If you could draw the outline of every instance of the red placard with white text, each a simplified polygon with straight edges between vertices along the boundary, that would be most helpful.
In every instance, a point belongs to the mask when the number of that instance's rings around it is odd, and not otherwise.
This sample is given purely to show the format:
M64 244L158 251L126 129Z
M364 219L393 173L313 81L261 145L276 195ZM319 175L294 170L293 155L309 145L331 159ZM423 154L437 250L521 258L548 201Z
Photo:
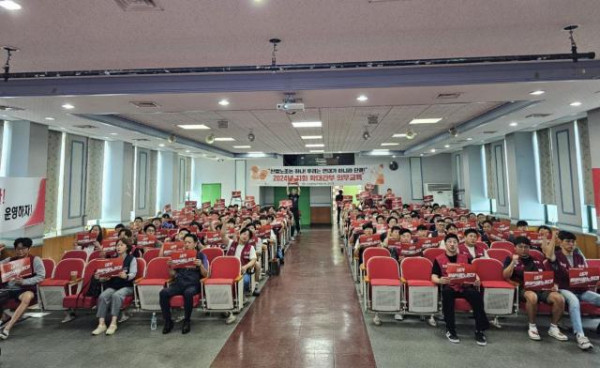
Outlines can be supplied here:
M184 249L184 242L180 241L175 241L177 242L165 242L162 247L163 252L163 256L169 256L175 251L179 251Z
M137 246L142 247L154 247L156 242L156 237L154 236L143 234L138 234L137 237Z
M418 241L420 245L421 245L422 249L436 248L440 245L439 244L443 238L442 236L437 236L439 237L419 238Z
M77 233L76 238L77 245L82 246L80 247L85 247L90 245L96 241L96 238L91 234L87 232L80 232L82 233Z
M197 201L185 201L184 204L185 208L194 209L197 207Z
M381 239L379 234L374 234L372 235L361 235L359 238L359 243L361 248L363 248L377 246L380 244L380 239Z
M470 264L466 264L458 263L460 264L451 263L447 265L446 272L451 284L460 284L458 285L467 284L473 284L476 280L476 273L475 266Z
M123 258L117 258L98 260L101 264L97 270L96 269L96 274L100 277L110 277L117 276L123 269Z
M399 255L406 257L416 256L420 254L422 250L420 243L416 243L412 242L408 243L402 242L396 247L399 248ZM389 246L389 241L388 244Z
M426 195L424 196L423 197L423 202L426 203L432 203L434 199L433 195Z
M377 234L381 234L387 232L388 228L387 224L383 223L385 224L376 224L375 226Z
M279 200L279 207L291 207L292 205L292 200L289 199Z
M540 271L536 272L524 272L524 289L527 290L541 291L542 290L551 290L554 285L554 273L551 271Z
M217 246L223 243L222 237L220 232L216 231L206 231L204 240L206 245L213 246Z
M105 239L104 241L103 239L101 246L102 246L102 250L105 254L106 257L110 257L116 255L117 253L116 245L118 241L118 239Z
M577 289L592 289L596 287L600 281L600 268L593 267L595 268L573 268L569 269L569 287Z
M262 239L266 239L270 238L271 234L272 226L267 224L267 225L257 227L256 233L257 237L258 237Z
M22 278L24 277L31 276L33 271L32 268L30 257L26 257L20 259L0 264L1 279L2 283L5 283L16 279L20 277Z
M232 198L241 198L241 191L232 191Z
M172 268L177 269L182 268L186 268L195 267L195 261L197 257L197 252L194 250L183 250L179 251L173 251L170 255L171 260L172 264Z

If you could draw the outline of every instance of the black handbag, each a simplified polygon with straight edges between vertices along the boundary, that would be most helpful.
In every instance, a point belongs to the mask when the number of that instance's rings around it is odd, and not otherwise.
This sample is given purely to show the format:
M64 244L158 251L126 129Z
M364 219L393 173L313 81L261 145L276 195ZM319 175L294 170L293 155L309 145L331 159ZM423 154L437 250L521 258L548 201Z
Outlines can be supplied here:
M92 277L89 282L89 286L85 294L85 296L89 297L93 297L98 298L102 291L102 285L100 281L94 277Z

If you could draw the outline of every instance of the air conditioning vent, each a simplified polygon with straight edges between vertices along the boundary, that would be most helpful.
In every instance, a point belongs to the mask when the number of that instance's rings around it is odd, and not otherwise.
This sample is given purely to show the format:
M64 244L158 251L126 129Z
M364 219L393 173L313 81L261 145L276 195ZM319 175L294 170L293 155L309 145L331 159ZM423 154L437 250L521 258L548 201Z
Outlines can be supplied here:
M455 93L442 93L438 94L437 99L455 99L459 98L462 94L462 93L457 92Z
M22 108L11 106L4 105L0 105L0 111L23 111L24 109Z
M543 118L551 116L551 114L549 113L533 113L535 114L530 114L524 117L529 118Z
M368 124L370 125L374 125L378 124L378 116L376 115L369 115L368 118Z
M97 129L97 127L92 125L74 125L73 128L82 129Z
M483 134L493 134L497 133L497 131L483 131Z
M156 103L151 101L131 101L130 103L139 108L157 108L160 106Z
M218 123L218 128L221 129L228 129L228 121L226 120L219 120Z
M452 185L443 183L445 184L428 183L427 185L426 183L427 189L427 190L431 192L444 191L451 191L452 189Z
M158 4L158 0L115 0L118 5L125 11L161 11L164 9Z
M149 142L150 140L146 138L135 138L131 140L134 140L132 141L141 142Z

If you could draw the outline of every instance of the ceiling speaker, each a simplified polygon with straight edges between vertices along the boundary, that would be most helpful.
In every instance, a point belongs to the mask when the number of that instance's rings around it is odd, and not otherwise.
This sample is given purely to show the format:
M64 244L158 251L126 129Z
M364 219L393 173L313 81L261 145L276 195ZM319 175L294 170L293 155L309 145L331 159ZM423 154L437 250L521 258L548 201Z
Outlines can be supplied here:
M212 134L211 134L207 136L205 140L207 144L213 144L215 140L215 136Z
M398 163L395 161L391 161L389 165L389 169L392 171L396 171L399 167Z

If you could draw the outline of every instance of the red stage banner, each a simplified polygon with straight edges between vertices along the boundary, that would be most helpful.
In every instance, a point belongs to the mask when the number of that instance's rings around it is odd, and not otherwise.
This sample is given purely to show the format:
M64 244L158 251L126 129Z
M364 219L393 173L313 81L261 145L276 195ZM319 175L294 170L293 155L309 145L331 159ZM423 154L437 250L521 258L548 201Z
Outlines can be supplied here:
M45 208L46 178L8 177L1 177L0 182L0 233L11 231L44 223Z

